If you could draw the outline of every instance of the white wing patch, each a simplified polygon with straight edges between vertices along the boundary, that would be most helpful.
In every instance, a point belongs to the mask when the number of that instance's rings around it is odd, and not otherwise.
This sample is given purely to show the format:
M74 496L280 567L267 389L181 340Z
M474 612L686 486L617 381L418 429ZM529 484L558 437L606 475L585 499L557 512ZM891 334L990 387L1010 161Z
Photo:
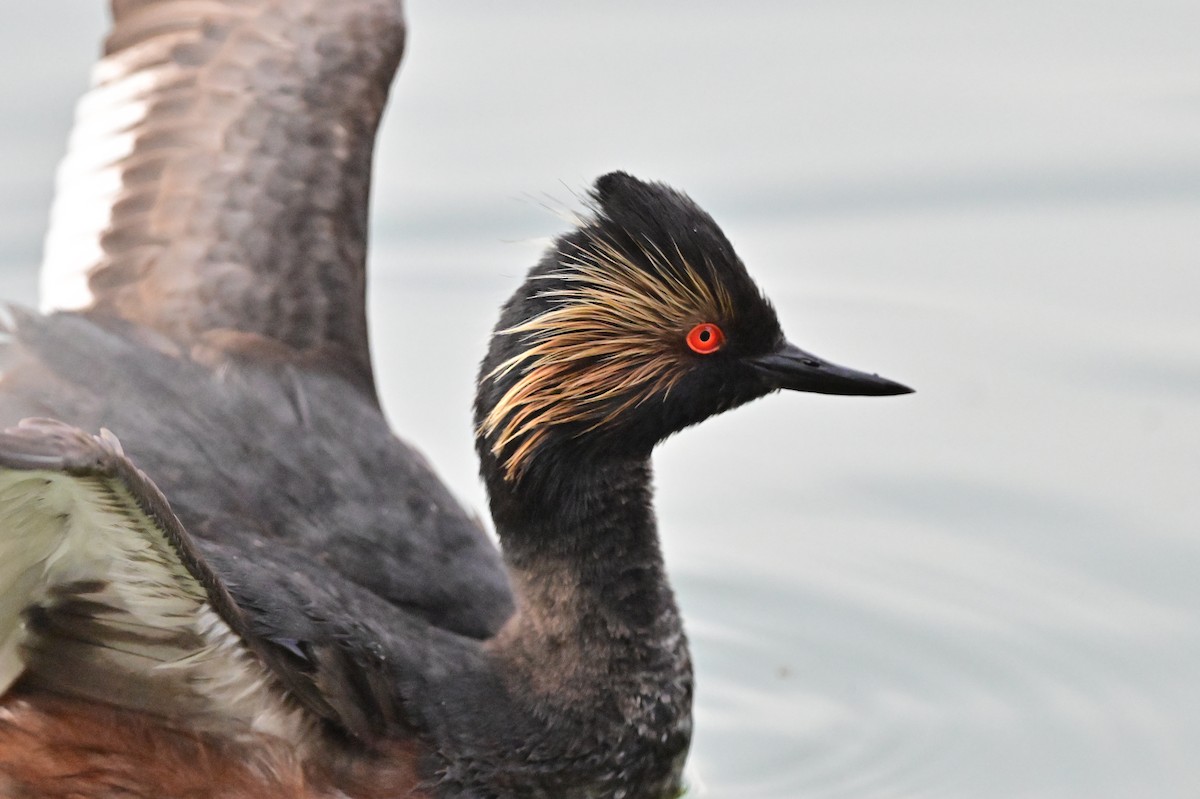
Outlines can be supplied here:
M40 277L40 303L43 311L83 309L92 303L93 296L88 286L88 274L103 258L102 236L111 226L113 210L123 191L124 162L133 154L139 129L146 120L151 95L178 70L165 63L157 68L139 70L137 47L105 58L93 67L92 88L79 102L66 156L59 167Z
M175 546L119 478L103 474L79 476L56 470L48 461L46 470L0 467L0 694L20 677L53 690L174 718L200 729L267 733L300 745L312 733L308 716L215 610L202 584L188 569ZM116 439L92 441L115 455Z

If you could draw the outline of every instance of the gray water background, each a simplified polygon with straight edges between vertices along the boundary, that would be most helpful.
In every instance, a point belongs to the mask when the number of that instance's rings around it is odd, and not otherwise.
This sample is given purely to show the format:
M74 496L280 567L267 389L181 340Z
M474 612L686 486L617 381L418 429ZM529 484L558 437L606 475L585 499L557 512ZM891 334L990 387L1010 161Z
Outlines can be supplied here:
M793 340L824 356L911 383L919 393L895 400L775 396L671 439L656 456L660 526L698 664L697 734L690 768L694 797L1200 798L1200 5L1195 0L952 2L504 2L411 0L411 43L380 143L371 263L372 335L385 405L397 429L420 446L467 504L484 509L470 442L469 407L474 371L496 311L586 184L614 167L683 187L716 216L775 303ZM0 287L5 297L32 303L53 171L106 19L94 0L9 1L0 16Z

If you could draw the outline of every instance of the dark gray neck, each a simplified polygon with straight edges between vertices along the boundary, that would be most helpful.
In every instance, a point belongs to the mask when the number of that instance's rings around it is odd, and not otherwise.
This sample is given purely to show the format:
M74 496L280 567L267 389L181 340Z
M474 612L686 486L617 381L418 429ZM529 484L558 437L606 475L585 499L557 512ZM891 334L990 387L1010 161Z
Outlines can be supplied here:
M664 649L678 650L681 627L678 612L665 573L653 513L649 461L610 462L572 469L556 481L552 491L541 491L529 512L497 514L497 529L517 595L518 614L503 634L506 639L519 635L523 649L559 651L562 658L584 656L589 664L638 655L653 659ZM513 492L501 502L522 503L523 497L506 486L500 489Z
M608 462L575 462L569 470L560 470L552 487L542 486L531 495L529 486L489 485L496 522L517 596L518 612L490 645L513 695L538 717L556 719L553 732L566 760L591 761L597 779L610 785L637 786L628 796L661 797L675 790L690 737L692 684L691 665L677 607L664 570L654 519L648 460Z

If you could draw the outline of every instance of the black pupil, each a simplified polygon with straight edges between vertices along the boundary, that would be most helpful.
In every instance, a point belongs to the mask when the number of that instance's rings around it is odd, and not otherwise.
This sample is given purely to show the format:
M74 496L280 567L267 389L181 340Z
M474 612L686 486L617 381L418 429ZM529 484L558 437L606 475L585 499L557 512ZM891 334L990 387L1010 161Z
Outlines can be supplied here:
M701 342L707 343L711 338L711 331L705 327L699 334L699 338Z

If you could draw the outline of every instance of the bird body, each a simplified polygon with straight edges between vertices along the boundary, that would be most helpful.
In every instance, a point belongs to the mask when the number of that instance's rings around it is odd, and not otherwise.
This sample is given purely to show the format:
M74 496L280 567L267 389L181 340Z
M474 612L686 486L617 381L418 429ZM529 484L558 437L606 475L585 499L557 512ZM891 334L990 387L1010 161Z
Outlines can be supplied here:
M882 395L908 391L891 381L829 364L787 343L775 314L716 223L684 194L616 172L595 182L589 217L553 245L504 307L480 370L475 408L476 443L500 550L451 496L422 457L392 434L377 403L365 337L362 271L368 165L374 131L403 37L398 5L380 0L319 4L304 0L118 0L100 87L115 74L138 112L122 117L133 144L101 169L119 176L118 189L97 199L110 219L75 260L54 254L54 273L77 281L79 306L44 315L16 312L0 357L0 594L0 796L663 797L678 795L691 732L692 674L687 643L661 555L652 501L650 455L657 442L689 425L779 389ZM217 136L180 132L183 117L214 104ZM296 134L304 156L294 165L271 148L272 137ZM86 196L65 179L60 196ZM241 134L260 130L261 148ZM295 249L298 230L313 246Z

